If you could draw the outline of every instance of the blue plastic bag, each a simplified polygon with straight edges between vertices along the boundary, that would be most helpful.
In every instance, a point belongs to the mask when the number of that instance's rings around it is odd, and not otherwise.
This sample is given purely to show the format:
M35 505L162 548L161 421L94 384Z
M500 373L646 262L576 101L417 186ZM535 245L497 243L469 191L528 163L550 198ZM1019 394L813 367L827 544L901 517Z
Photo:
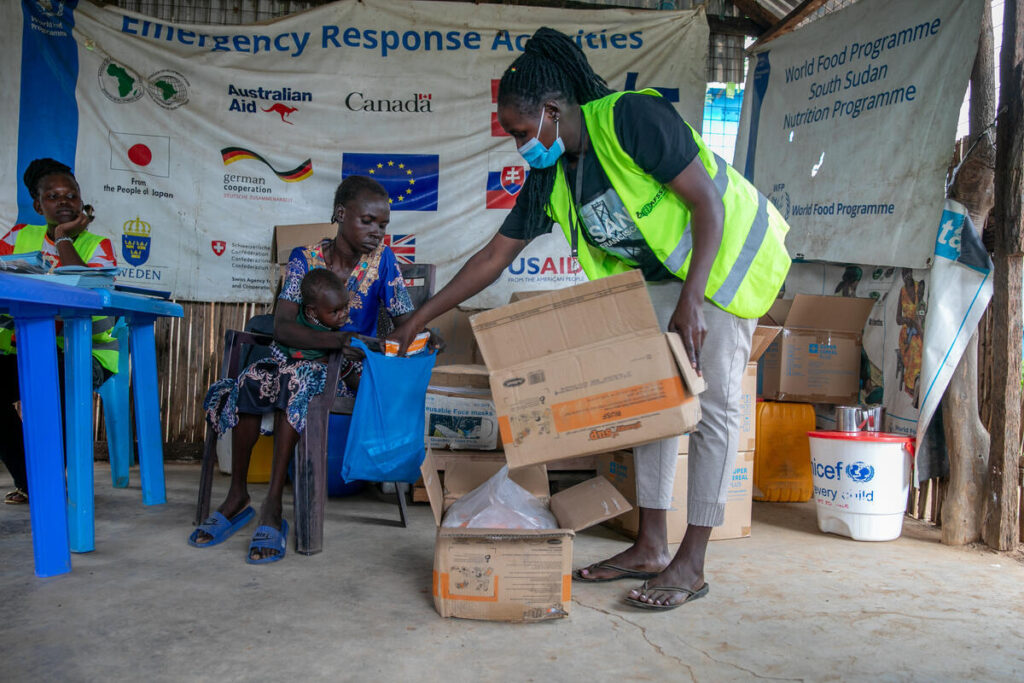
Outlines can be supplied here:
M425 424L425 397L436 355L435 351L404 357L389 357L369 350L359 339L352 339L352 345L366 354L342 464L342 476L345 481L361 480L379 482L397 481L412 483L418 479L425 454L424 442Z

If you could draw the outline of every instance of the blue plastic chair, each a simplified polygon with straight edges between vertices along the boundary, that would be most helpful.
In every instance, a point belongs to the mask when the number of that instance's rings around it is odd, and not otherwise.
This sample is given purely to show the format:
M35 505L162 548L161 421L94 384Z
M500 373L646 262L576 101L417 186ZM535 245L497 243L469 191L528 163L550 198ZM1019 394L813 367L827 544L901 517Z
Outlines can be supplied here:
M127 324L123 318L119 318L111 332L119 344L118 371L94 391L102 400L111 472L112 485L117 488L126 488L129 483L129 471L133 458L129 387L130 383L129 370L129 333Z

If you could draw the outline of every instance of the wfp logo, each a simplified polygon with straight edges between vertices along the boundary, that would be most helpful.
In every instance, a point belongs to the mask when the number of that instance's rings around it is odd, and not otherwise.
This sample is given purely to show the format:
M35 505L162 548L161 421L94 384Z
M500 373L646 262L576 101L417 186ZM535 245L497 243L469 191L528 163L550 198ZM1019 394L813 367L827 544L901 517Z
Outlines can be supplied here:
M139 266L147 261L151 242L151 227L149 223L141 220L138 216L134 219L123 222L122 249L122 254L127 262L134 266Z
M871 481L875 474L875 468L861 461L856 462L848 465L845 470L848 477L855 482L864 483Z

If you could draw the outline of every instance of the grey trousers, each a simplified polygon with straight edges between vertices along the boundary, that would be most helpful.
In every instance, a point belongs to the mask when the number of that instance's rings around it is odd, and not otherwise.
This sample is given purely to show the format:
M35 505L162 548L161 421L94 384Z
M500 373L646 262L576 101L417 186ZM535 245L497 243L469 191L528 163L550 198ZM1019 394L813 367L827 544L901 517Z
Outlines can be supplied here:
M700 396L702 419L694 433L690 434L688 465L687 521L691 525L713 527L723 524L727 491L737 452L739 434L741 382L749 356L756 319L741 319L706 301L703 310L708 331L700 356L702 373L708 388ZM634 448L638 505L645 508L668 509L671 503L679 438L673 437ZM648 283L648 289L661 326L664 331L677 304L682 285L680 280Z

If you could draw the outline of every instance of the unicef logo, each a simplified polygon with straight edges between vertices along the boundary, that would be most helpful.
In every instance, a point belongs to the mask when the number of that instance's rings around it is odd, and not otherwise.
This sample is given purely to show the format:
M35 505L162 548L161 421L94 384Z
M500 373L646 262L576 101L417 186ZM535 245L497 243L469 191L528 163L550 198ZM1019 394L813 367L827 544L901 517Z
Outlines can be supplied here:
M863 483L871 481L875 474L875 468L861 461L856 462L848 465L845 469L848 476L852 481Z

